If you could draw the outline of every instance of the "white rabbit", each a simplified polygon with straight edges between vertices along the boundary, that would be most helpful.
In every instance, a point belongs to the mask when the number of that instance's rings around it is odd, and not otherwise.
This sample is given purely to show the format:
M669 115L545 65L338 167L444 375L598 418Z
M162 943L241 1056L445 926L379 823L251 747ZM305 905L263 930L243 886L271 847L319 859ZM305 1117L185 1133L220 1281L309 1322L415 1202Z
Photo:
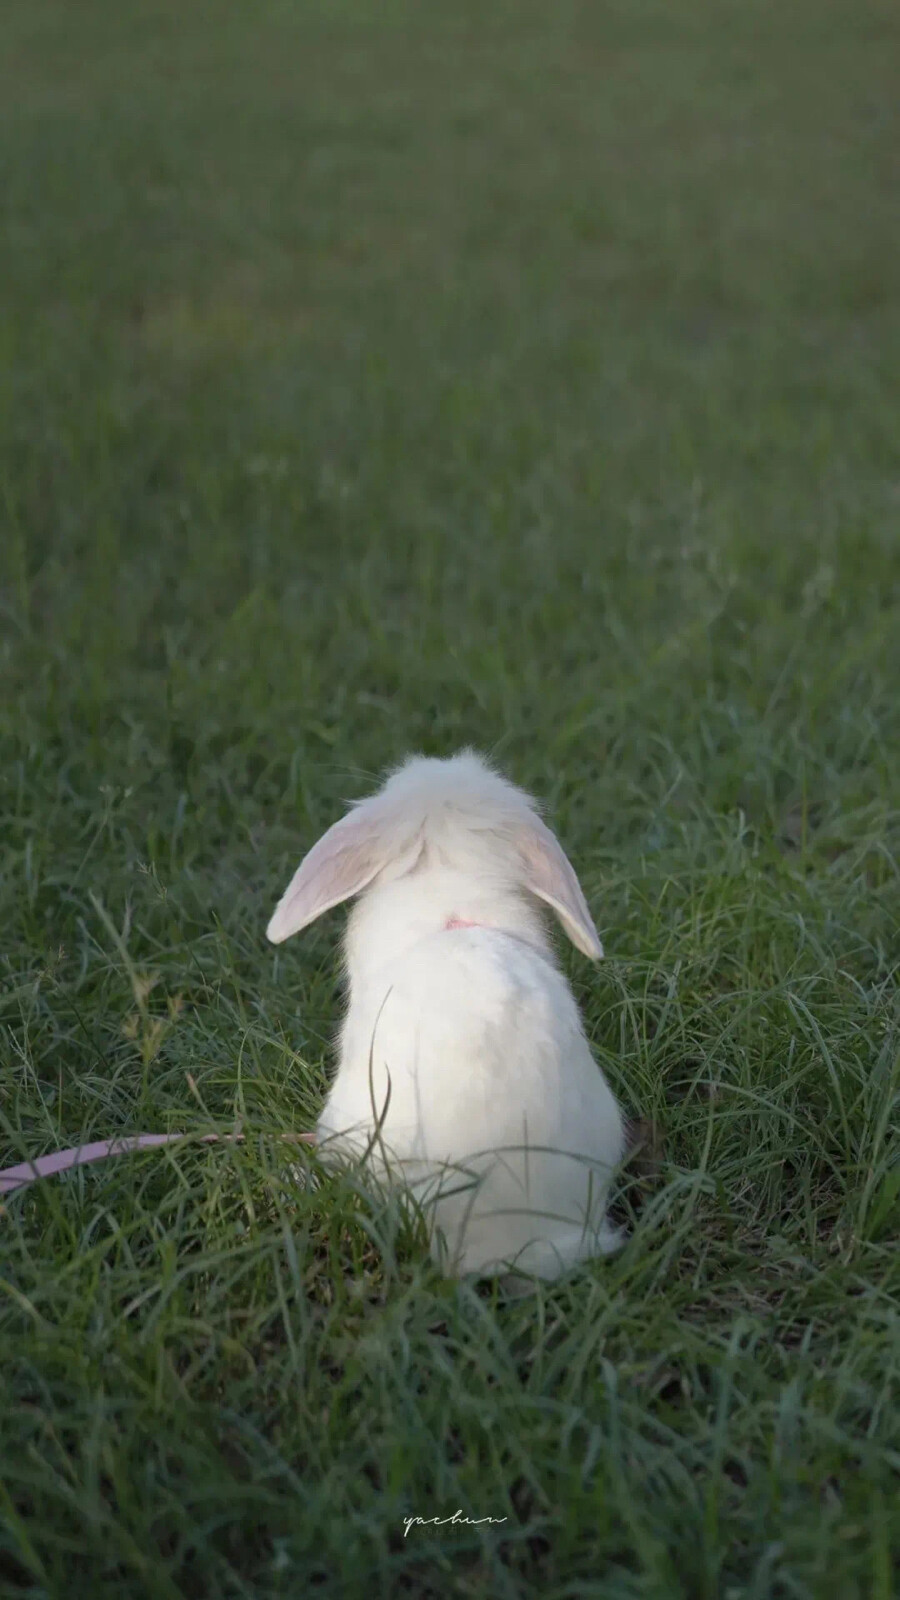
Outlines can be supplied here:
M577 1261L613 1250L621 1240L606 1218L606 1194L625 1145L623 1121L613 1094L590 1052L573 995L555 961L537 900L551 907L574 944L591 959L602 957L602 948L574 871L529 796L500 776L471 750L447 760L413 757L329 830L303 860L268 925L268 939L279 943L339 903L360 895L348 921L345 946L350 1001L341 1032L338 1072L317 1126L316 1142L338 1153L363 1155L375 1170L414 1190L433 1212L432 1255L446 1270L484 1275L510 1268L553 1279Z

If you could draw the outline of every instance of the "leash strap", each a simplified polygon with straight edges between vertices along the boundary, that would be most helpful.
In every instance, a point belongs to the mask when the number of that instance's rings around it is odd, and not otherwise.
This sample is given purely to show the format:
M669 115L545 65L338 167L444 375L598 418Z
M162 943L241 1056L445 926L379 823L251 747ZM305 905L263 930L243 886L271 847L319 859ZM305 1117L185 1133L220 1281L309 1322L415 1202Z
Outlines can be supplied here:
M110 1157L145 1149L156 1148L184 1140L191 1136L178 1132L169 1134L144 1133L108 1140L96 1141L56 1152L0 1170L0 1196L8 1194L37 1180L57 1175L72 1168L95 1163ZM201 1143L241 1142L245 1136L241 1133L223 1135L212 1133L200 1136ZM281 1135L285 1140L295 1143L314 1144L314 1136L310 1133Z

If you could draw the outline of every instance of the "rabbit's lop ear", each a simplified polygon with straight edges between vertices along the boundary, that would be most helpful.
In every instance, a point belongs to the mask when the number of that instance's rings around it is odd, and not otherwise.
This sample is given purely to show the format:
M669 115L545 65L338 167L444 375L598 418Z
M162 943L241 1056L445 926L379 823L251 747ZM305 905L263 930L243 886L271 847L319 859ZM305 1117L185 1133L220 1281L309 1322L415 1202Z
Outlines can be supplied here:
M603 949L575 872L554 835L536 815L519 837L519 845L524 865L524 879L526 888L553 909L569 938L584 955L596 961L602 957Z
M274 943L279 943L301 930L330 909L360 893L387 864L388 853L374 809L364 804L339 821L316 843L303 860L283 895L267 927L267 938Z

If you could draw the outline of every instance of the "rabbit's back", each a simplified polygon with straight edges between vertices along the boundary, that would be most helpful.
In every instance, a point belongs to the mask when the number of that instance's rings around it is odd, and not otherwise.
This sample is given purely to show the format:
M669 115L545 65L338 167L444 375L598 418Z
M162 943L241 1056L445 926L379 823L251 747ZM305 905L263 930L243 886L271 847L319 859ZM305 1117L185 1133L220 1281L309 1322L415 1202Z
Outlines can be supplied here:
M561 972L526 940L485 926L441 930L381 969L354 994L342 1035L339 1072L320 1124L321 1133L335 1135L353 1127L378 1128L387 1146L400 1158L450 1162L503 1145L545 1145L615 1164L621 1152L621 1121L616 1103L588 1048L575 1001Z
M561 973L535 947L500 930L464 927L444 930L388 964L353 998L342 1036L339 1072L319 1125L319 1138L356 1151L367 1146L376 1171L389 1164L433 1211L432 1251L440 1266L459 1272L489 1273L511 1264L551 1279L576 1262L617 1247L619 1236L606 1220L606 1196L613 1171L623 1152L623 1128L618 1106L586 1043L575 1002Z

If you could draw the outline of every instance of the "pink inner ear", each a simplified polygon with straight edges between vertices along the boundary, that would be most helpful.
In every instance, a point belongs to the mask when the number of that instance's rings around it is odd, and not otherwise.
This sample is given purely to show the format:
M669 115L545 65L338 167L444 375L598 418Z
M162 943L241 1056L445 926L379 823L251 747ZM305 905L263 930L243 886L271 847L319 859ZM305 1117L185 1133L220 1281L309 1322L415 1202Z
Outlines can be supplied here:
M385 865L386 853L375 826L375 818L366 807L361 807L332 827L305 857L277 906L267 929L267 937L273 942L280 942L308 925L328 910L361 892Z
M596 961L603 956L602 946L575 872L554 835L536 815L519 838L525 871L525 886L554 910L570 939L583 954Z

